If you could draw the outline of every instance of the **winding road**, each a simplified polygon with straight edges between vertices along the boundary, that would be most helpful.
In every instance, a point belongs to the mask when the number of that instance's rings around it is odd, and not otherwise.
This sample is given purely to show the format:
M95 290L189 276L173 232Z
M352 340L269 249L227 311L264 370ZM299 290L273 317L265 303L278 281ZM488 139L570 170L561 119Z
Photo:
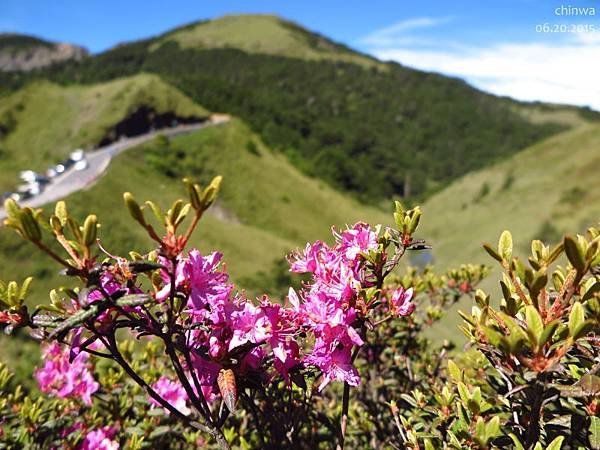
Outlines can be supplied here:
M223 115L214 115L208 120L199 124L183 125L171 128L165 128L138 136L123 139L85 154L89 167L78 171L70 168L52 180L39 195L30 198L19 202L20 206L38 207L64 198L72 193L86 188L92 185L104 175L112 159L117 155L129 149L151 140L160 135L171 137L190 133L209 126L216 126L228 122L230 117ZM0 207L0 221L6 218L5 209Z

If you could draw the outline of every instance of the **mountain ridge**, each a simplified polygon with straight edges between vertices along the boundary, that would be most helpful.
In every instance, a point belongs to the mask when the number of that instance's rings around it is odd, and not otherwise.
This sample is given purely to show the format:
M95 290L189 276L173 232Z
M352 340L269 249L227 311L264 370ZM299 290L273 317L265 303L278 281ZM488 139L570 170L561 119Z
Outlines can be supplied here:
M77 45L65 43L56 43L33 36L13 33L2 33L0 36L0 71L12 72L19 71L29 71L46 67L59 62L63 62L69 60L80 60L89 55L89 52L83 47Z

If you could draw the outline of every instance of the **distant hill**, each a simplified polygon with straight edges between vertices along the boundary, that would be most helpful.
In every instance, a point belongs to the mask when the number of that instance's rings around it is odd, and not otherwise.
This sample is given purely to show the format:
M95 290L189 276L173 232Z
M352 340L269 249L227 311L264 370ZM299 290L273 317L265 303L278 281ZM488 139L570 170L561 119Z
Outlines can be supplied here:
M87 50L82 47L70 44L62 43L55 43L31 36L16 34L0 34L0 71L28 71L45 67L58 62L69 60L80 60L88 55Z
M0 103L0 190L5 191L15 187L19 171L26 169L42 171L51 164L61 162L75 147L91 148L108 136L116 124L141 108L151 109L158 113L169 111L179 116L208 117L208 111L191 100L176 89L168 85L155 75L142 74L95 85L65 87L43 80L35 81L24 88L2 99Z
M30 75L0 77L5 90L14 91L34 79L44 78L63 84L85 83L90 84L145 72L155 73L198 103L210 109L229 112L243 119L272 148L285 154L294 165L305 173L322 178L336 188L353 193L365 201L378 202L396 196L423 198L430 195L464 174L508 157L521 149L579 123L598 120L600 114L581 108L567 108L567 121L562 107L522 103L486 94L457 79L410 69L397 64L380 62L275 16L228 16L188 25L157 37L122 45L79 62L67 62Z
M500 233L505 229L511 230L515 243L515 252L525 258L530 253L529 242L534 239L540 239L549 244L556 244L564 233L584 233L587 228L600 223L600 179L597 174L600 163L600 124L581 126L548 139L520 152L507 160L482 170L469 173L429 199L423 206L424 215L419 234L433 245L433 263L441 268L457 265L463 262L486 263L496 268L496 264L480 246L485 242L496 244ZM440 339L458 335L457 326L460 318L452 311L433 333ZM498 275L496 271L485 284L491 292L498 292ZM470 310L471 306L467 300L455 309Z
M176 29L157 38L149 50L156 50L164 43L175 42L183 49L217 49L234 48L248 53L259 54L266 54L311 60L325 60L355 63L369 67L386 67L375 59L366 55L362 55L341 44L336 43L316 33L310 32L294 23L272 15L229 15L218 19L193 23Z

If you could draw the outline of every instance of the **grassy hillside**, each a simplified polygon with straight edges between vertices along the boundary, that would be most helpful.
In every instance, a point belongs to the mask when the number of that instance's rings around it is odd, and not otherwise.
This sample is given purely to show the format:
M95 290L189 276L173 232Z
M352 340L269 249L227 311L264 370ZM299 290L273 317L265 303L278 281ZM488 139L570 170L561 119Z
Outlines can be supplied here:
M152 244L132 221L122 203L121 192L130 191L140 200L153 199L166 208L176 198L184 194L179 178L187 176L206 181L214 174L223 174L224 180L218 216L206 216L192 242L204 251L217 249L224 251L233 280L250 282L253 278L280 268L277 263L291 250L311 240L330 237L330 225L342 226L360 219L376 223L390 223L391 215L362 205L325 185L300 173L281 155L269 149L238 119L230 123L176 138L166 145L160 141L130 150L117 158L111 165L106 176L90 189L73 195L67 199L72 211L82 216L92 209L103 223L104 246L112 253L122 252L131 247L147 252ZM31 258L32 247L16 239L12 231L2 228L0 232L0 275L5 278L31 273L37 276L35 295L42 302L48 286L58 281L54 265L43 256Z
M229 16L221 19L192 24L157 37L123 45L77 63L66 63L35 74L2 80L7 89L15 89L32 78L47 78L66 85L78 82L95 83L142 72L155 73L197 102L212 110L227 111L241 118L257 132L268 146L285 154L292 163L306 173L317 176L342 190L355 193L364 200L377 201L396 195L422 198L430 195L464 174L508 157L521 149L570 127L576 120L597 120L599 115L583 109L572 109L568 121L560 115L535 112L527 105L482 93L460 80L414 70L392 63L378 63L385 71L361 63L366 57L288 22L271 16Z
M76 147L89 147L99 142L114 125L141 106L153 108L159 113L168 111L180 116L208 116L208 111L195 103L154 75L141 74L136 76L90 86L76 85L65 87L45 81L37 81L3 99L0 105L0 189L7 190L15 186L19 170L27 169L44 170L49 164L58 162Z
M165 42L176 42L184 49L210 49L233 48L250 53L269 54L311 60L322 60L341 61L355 63L370 67L386 67L373 58L360 54L321 36L307 31L294 23L272 15L229 15L217 19L195 23L177 29L162 36L154 42L150 48L151 51L158 49Z
M420 233L433 245L434 262L439 267L445 267L465 262L483 262L494 266L494 262L480 246L485 242L495 243L503 229L510 229L515 240L515 250L523 256L529 253L529 242L533 239L541 239L549 243L556 243L564 232L582 233L590 226L600 222L600 202L597 194L600 190L600 179L597 174L600 163L600 125L585 125L546 140L523 151L508 160L487 169L468 174L428 200L423 206L424 216ZM441 338L457 335L458 317L453 311L433 333ZM494 272L484 287L497 290L497 272ZM470 308L470 304L464 303L456 309Z

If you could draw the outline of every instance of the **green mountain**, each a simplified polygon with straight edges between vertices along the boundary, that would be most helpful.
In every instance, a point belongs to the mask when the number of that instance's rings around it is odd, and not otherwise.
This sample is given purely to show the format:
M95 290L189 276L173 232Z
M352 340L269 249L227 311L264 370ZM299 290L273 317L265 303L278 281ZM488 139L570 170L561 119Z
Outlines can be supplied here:
M563 121L562 107L524 104L480 92L460 80L410 69L397 64L380 62L274 16L229 16L192 24L157 37L122 45L79 62L68 62L36 73L0 77L5 91L17 89L33 79L44 78L66 85L77 83L92 84L142 72L154 73L208 109L229 112L241 118L272 148L285 154L292 163L305 173L322 178L336 188L352 192L366 200L378 202L393 196L422 197L429 195L466 173L507 157L525 147L565 129L573 124ZM589 110L572 108L567 110L576 121L597 120L599 115Z

